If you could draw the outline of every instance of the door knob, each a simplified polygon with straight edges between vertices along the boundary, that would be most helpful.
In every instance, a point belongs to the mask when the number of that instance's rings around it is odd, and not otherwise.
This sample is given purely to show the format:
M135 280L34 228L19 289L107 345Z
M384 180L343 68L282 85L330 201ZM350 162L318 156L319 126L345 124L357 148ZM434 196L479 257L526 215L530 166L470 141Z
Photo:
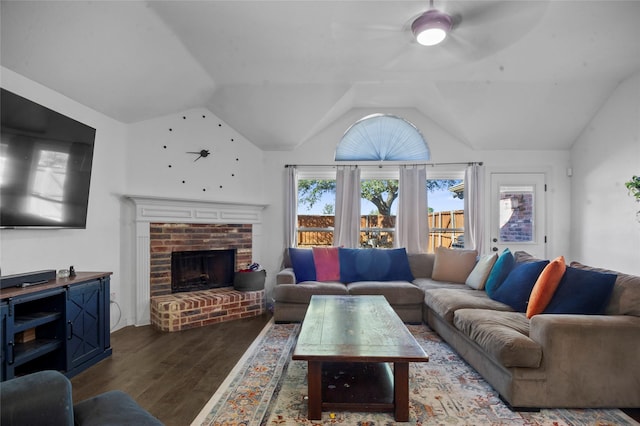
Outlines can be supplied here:
M497 243L498 239L497 241L497 238L493 238L492 241L495 243Z
M498 250L498 248L496 247L492 247L492 251L497 252Z

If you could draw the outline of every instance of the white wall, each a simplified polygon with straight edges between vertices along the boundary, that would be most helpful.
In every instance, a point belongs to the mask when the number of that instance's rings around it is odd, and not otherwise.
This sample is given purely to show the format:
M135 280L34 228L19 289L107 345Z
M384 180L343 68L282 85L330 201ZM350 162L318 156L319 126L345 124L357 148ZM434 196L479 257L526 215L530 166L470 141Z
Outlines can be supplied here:
M239 134L207 109L198 108L129 125L126 163L128 184L127 189L131 195L155 196L223 202L249 202L257 204L268 203L261 177L263 166L262 151ZM198 155L187 152L198 152L204 149L211 151L209 157L197 159Z
M120 228L120 206L119 195L124 191L125 185L124 165L122 159L126 157L125 148L125 125L101 114L37 83L27 79L7 69L1 68L2 87L97 129L96 134L86 230L33 230L9 229L0 231L0 261L3 275L13 274L46 269L63 269L73 265L77 271L90 271L113 272L111 283L112 290L119 294L121 289ZM113 325L118 315L112 315Z
M640 207L628 193L624 185L633 175L640 175L640 73L637 73L620 84L572 147L571 158L573 173L571 188L572 221L571 226L571 251L574 259L587 264L640 275L640 224L636 219L636 213Z

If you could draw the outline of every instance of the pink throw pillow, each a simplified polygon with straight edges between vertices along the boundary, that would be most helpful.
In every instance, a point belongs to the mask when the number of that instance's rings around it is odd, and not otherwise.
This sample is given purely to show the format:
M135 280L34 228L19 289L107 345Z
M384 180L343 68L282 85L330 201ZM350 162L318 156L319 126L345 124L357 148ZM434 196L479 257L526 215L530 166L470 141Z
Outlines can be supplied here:
M338 251L338 247L312 247L313 255L316 272L316 281L340 281L340 272Z

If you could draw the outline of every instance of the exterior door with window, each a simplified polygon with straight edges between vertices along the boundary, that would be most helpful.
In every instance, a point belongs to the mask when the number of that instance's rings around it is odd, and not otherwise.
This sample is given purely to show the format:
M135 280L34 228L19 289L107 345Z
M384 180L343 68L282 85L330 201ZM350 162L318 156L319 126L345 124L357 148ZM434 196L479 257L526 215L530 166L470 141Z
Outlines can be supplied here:
M509 248L512 253L516 251L525 251L537 258L546 259L546 210L545 206L546 186L544 173L491 173L491 202L490 215L491 219L490 246L490 251L501 253L505 248Z

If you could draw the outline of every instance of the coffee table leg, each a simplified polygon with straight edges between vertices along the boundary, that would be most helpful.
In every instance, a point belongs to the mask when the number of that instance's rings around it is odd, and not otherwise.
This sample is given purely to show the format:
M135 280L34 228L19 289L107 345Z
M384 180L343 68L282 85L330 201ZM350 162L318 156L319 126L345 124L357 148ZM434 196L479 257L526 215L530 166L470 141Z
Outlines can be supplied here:
M395 416L395 420L399 422L407 422L409 419L409 388L408 384L409 370L409 364L405 362L396 362L394 365L394 394Z
M322 417L322 362L312 361L308 361L308 420L320 420Z

